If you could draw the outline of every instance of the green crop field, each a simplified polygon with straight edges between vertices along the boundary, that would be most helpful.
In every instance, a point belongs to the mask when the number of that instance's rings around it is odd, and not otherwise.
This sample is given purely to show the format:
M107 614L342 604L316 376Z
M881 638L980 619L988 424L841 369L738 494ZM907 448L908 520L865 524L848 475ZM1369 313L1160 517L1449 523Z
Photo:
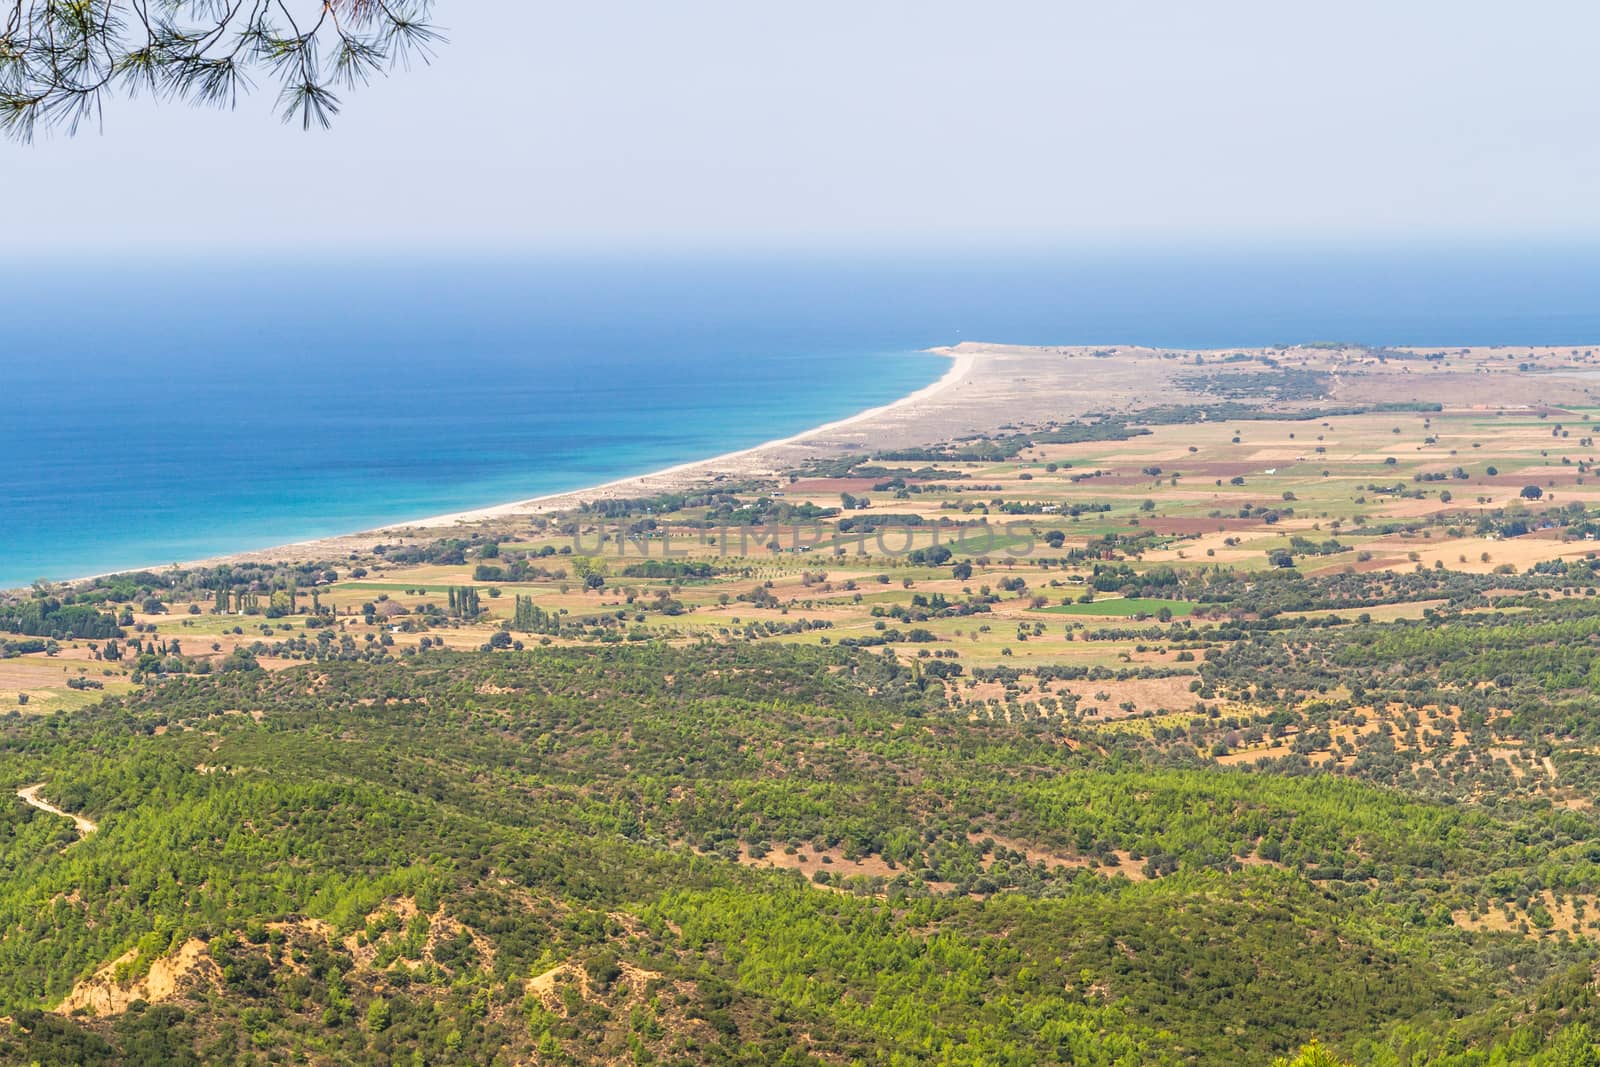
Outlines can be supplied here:
M1037 609L1040 613L1091 616L1130 617L1140 615L1154 615L1165 609L1175 617L1183 617L1192 613L1196 605L1191 602L1147 597L1110 597L1087 603L1066 603Z

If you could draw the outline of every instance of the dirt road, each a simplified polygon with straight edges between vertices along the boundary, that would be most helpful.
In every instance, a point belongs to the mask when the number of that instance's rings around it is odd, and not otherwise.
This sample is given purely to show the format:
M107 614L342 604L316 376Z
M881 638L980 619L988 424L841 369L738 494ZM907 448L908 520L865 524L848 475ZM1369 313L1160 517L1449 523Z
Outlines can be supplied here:
M81 838L87 837L98 829L98 825L86 817L65 811L41 798L39 794L45 783L39 783L17 790L16 795L27 804L37 809L56 815L72 819Z

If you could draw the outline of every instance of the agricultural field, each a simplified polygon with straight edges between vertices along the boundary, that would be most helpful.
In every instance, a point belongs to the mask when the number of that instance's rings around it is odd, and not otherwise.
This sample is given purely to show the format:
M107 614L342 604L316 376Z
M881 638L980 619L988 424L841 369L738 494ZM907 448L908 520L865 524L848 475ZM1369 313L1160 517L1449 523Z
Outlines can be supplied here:
M1526 381L1595 367L1589 350L1313 350L1231 355L1185 405L1010 428L985 437L811 461L776 477L393 536L340 558L175 568L21 592L0 602L0 764L16 797L0 826L1 1056L20 1062L204 1062L1247 1063L1473 1064L1586 1062L1600 952L1600 496L1593 433L1600 405L1585 385L1544 400ZM1518 372L1519 390L1464 387Z

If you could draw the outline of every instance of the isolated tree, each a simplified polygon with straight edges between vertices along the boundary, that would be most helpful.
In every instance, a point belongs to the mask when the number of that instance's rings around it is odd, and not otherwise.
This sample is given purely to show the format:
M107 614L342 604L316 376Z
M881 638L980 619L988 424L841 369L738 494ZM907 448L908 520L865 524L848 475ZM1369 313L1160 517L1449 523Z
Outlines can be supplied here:
M427 59L441 35L429 21L433 0L0 0L0 126L12 137L28 142L41 129L60 127L73 131L85 120L100 118L106 96L149 93L159 98L228 107L259 78L277 83L283 120L326 127L341 106L337 90L352 89L396 66Z
M1293 1059L1281 1058L1274 1061L1274 1067L1349 1067L1346 1061L1340 1060L1318 1042L1314 1041L1308 1045L1303 1046Z
M1539 486L1530 484L1525 486L1521 489L1520 494L1523 498L1533 500L1540 499L1543 495L1543 490Z

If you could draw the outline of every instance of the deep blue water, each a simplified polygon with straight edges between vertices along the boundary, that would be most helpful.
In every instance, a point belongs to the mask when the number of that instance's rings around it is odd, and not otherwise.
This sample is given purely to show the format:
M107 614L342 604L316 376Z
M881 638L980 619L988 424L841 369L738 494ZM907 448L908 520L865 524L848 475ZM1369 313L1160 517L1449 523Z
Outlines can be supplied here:
M588 485L758 443L891 400L939 377L947 364L918 350L965 339L1037 343L1129 343L1197 347L1344 340L1399 344L1600 343L1600 247L1472 247L998 252L958 248L904 255L644 256L514 262L413 255L363 259L75 263L0 268L0 586L249 549Z

